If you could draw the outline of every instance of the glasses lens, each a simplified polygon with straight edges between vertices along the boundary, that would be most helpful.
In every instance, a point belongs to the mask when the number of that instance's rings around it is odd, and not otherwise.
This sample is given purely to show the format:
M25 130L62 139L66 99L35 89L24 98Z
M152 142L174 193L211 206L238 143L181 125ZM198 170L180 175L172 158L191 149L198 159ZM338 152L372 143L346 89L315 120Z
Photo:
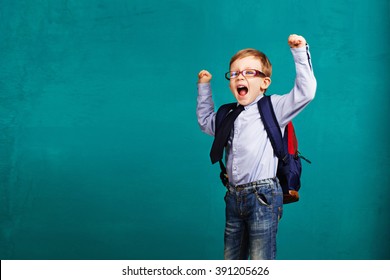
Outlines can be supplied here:
M245 70L242 72L243 76L252 77L256 76L257 72L258 71L251 69L247 69L249 70Z
M230 73L230 78L234 78L233 79L237 77L239 74L240 73L236 71L232 71L228 73Z
M232 79L236 78L238 76L237 73L238 72L232 71L225 73L225 78L229 80Z

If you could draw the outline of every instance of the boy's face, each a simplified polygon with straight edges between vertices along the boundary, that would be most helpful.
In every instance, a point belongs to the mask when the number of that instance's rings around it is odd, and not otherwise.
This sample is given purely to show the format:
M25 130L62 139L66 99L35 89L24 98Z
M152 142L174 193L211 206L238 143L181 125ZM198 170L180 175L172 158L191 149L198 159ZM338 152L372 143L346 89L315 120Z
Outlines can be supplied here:
M261 77L257 76L253 77L244 77L241 72L238 77L230 80L230 88L232 92L239 104L245 106L251 103L260 95L267 89L271 82L270 77ZM260 59L253 56L250 56L242 58L236 60L231 64L230 71L241 71L249 69L253 69L258 70L262 72L262 67Z

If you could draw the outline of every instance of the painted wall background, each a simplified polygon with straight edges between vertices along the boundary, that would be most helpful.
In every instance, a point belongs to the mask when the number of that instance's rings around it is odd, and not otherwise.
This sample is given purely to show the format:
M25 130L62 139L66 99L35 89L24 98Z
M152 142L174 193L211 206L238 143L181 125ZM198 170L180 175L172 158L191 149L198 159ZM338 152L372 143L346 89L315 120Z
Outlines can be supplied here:
M218 166L211 166L208 156L212 138L199 132L195 114L197 72L204 68L212 72L214 99L217 106L233 100L223 76L231 56L241 48L252 47L262 50L269 56L274 68L270 93L286 94L292 86L295 72L286 37L293 32L304 35L310 44L318 86L316 99L295 121L301 150L314 164L304 166L303 184L300 203L285 206L278 237L278 259L390 259L388 196L390 160L388 133L389 117L389 1L272 1L220 1L88 0L0 1L0 259L219 259L223 258L224 190L218 179Z

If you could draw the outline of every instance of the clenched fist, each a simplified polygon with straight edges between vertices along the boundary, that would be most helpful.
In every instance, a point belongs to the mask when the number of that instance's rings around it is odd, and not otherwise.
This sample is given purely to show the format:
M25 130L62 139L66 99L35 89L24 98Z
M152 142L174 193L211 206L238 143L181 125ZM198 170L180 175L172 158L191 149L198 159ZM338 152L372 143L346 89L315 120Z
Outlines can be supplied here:
M288 38L288 43L291 48L300 48L305 46L306 45L306 41L305 38L299 35L293 34L291 34Z
M209 83L211 81L212 77L212 76L207 70L203 70L199 72L198 77L198 83Z

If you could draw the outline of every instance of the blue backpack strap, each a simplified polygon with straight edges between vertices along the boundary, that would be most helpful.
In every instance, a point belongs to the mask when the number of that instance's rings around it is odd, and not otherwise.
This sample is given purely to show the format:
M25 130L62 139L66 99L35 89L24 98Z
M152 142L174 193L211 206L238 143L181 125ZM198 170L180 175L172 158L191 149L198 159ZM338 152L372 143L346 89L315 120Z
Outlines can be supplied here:
M275 154L278 158L284 162L288 161L288 153L286 150L285 145L283 145L283 140L281 130L277 121L271 101L271 97L264 95L258 102L258 106L261 117L271 143L274 150Z
M234 109L237 105L237 103L230 103L223 105L217 110L215 122L215 133L221 125L223 121L230 111Z
M237 103L227 103L229 104L222 105L217 111L216 117L215 120L215 134L223 122L223 121L232 109L233 110L236 106L237 108ZM221 168L220 178L222 182L223 185L226 186L228 185L228 180L226 168L222 160L219 160L220 170Z

